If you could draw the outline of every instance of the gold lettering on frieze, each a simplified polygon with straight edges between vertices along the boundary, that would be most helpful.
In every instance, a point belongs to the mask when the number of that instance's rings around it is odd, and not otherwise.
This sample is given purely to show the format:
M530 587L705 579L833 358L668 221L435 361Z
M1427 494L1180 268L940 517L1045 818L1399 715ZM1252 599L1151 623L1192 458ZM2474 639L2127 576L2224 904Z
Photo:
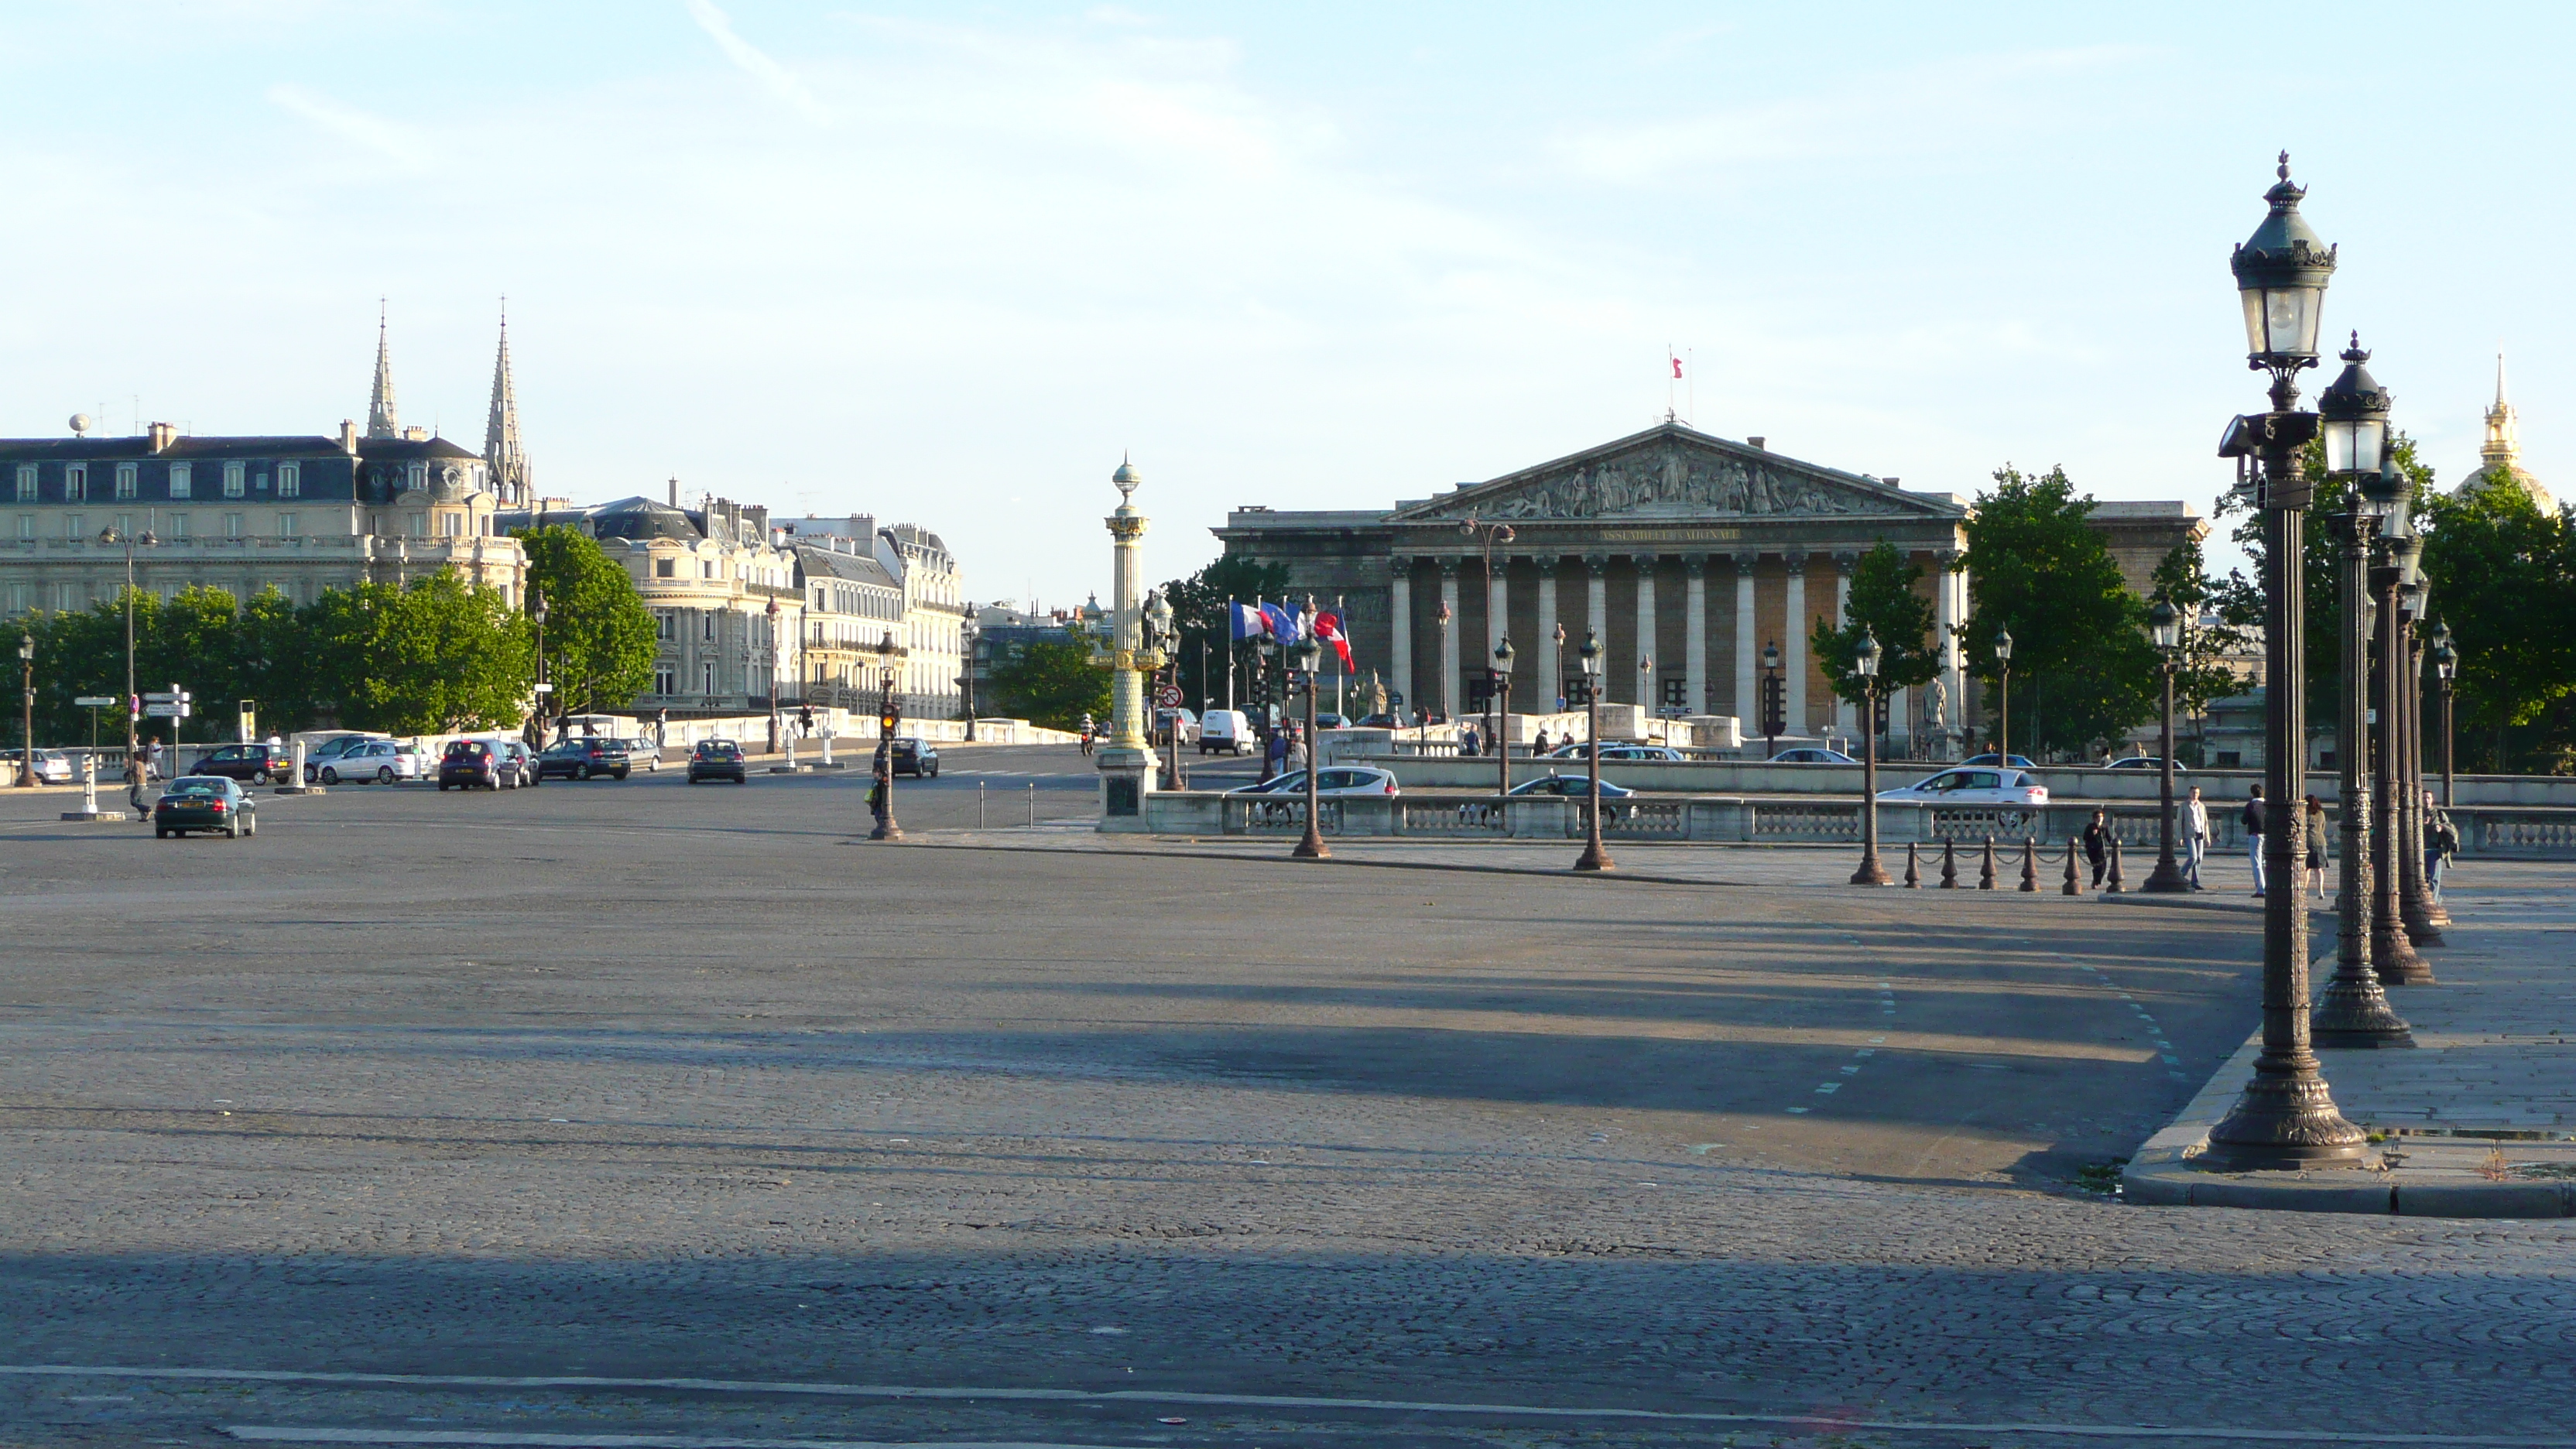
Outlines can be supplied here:
M1649 529L1606 529L1597 531L1591 536L1602 543L1738 542L1748 537L1747 531L1739 528L1653 528Z

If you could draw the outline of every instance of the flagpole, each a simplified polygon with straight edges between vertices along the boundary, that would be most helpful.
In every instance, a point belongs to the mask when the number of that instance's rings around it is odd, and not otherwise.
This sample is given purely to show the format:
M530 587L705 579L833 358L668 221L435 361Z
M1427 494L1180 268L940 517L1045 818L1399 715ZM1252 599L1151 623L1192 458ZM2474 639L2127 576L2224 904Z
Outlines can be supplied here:
M1696 414L1695 393L1696 372L1695 367L1695 349L1685 349L1686 396L1693 406L1692 426L1696 427L1695 418Z
M1230 711L1235 710L1235 658L1233 633L1237 600L1229 594L1227 601L1228 639L1226 678L1226 708Z
M1344 704L1344 687L1349 675L1349 665L1346 661L1344 669L1336 682L1336 696L1335 713L1348 719ZM1335 603L1336 628L1347 637L1347 627L1342 622L1345 608L1343 596L1337 595Z

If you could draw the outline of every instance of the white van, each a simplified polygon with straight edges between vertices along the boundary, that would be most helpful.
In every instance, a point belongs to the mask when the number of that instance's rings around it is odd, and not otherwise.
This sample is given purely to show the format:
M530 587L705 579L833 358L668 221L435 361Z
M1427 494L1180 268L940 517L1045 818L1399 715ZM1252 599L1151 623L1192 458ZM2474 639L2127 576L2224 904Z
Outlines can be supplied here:
M1199 750L1202 756L1223 751L1237 756L1255 752L1259 746L1247 715L1240 710L1211 709L1200 719L1197 736Z

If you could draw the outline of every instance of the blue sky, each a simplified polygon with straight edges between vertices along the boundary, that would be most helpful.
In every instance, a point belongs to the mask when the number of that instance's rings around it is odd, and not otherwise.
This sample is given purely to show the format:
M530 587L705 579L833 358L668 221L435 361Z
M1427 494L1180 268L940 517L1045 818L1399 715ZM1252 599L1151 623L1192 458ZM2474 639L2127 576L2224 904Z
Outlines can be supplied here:
M867 509L934 527L962 551L973 596L1071 602L1106 579L1107 474L1133 450L1155 578L1197 567L1227 506L1369 507L1514 469L1646 426L1666 405L1665 346L1691 350L1697 424L1819 462L1972 494L1998 464L2060 464L2102 498L2214 497L2223 420L2259 405L2226 266L2286 145L2320 233L2343 248L2326 322L2362 331L2399 411L2447 480L2472 464L2498 346L2508 350L2529 467L2570 493L2567 100L2565 7L1462 5L1156 6L328 3L15 6L0 16L0 151L11 223L0 235L0 433L57 435L70 411L180 420L200 432L326 432L364 410L378 296L389 296L404 418L480 444L497 297L509 294L525 434L546 491L594 501L681 484L795 512Z

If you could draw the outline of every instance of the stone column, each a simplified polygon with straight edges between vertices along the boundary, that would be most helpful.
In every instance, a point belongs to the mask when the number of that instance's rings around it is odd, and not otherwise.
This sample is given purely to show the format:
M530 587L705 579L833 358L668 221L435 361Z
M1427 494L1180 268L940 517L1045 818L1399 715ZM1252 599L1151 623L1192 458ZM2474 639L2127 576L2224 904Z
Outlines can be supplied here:
M1835 602L1832 625L1839 630L1848 623L1848 606L1852 572L1856 562L1856 555L1848 552L1837 552L1833 557L1835 572ZM1836 725L1847 734L1855 734L1859 728L1859 705L1836 694L1834 701Z
M1758 657L1759 642L1757 628L1754 573L1759 554L1741 551L1733 556L1736 584L1735 652L1734 667L1735 693L1730 712L1739 719L1747 737L1757 732L1759 718Z
M1488 667L1494 649L1508 633L1509 617L1509 560L1506 556L1492 560L1488 567L1486 582L1486 613L1487 627L1484 654L1478 660L1478 668Z
M1106 652L1112 671L1112 709L1109 740L1096 756L1101 781L1103 828L1138 828L1143 812L1143 795L1155 789L1154 768L1147 741L1145 704L1146 662L1137 657L1143 646L1141 540L1149 522L1133 505L1131 496L1142 480L1130 464L1123 464L1112 477L1123 501L1105 522L1113 540L1113 584Z
M1712 693L1710 682L1707 628L1706 559L1703 554L1686 555L1686 631L1684 664L1689 712L1695 714L1709 713Z
M1649 663L1654 652L1657 635L1656 599L1656 554L1638 554L1632 560L1638 574L1636 618L1639 659L1635 661L1637 700L1650 716L1657 707L1654 672Z
M1539 573L1537 635L1529 644L1538 655L1539 685L1537 696L1529 707L1532 712L1550 712L1556 710L1564 691L1560 672L1559 654L1554 637L1560 622L1556 585L1557 557L1546 554L1535 561Z
M1458 633L1461 623L1458 617L1458 559L1444 558L1439 561L1441 605L1450 622L1441 630L1440 653L1439 708L1454 719L1459 708L1459 651Z
M1791 552L1785 561L1787 572L1783 638L1780 642L1784 661L1785 708L1787 731L1803 737L1813 730L1806 713L1809 659L1805 594L1806 555Z
M1587 555L1584 561L1588 570L1588 632L1599 639L1604 653L1609 649L1609 631L1607 613L1606 577L1608 558L1603 555ZM1606 696L1610 680L1615 677L1615 661L1604 657L1597 683Z
M1936 608L1936 646L1941 650L1942 667L1939 675L1946 697L1948 725L1953 737L1963 737L1968 725L1961 646L1954 632L1961 621L1959 604L1965 593L1965 575L1949 572L1955 554L1943 549L1934 553ZM1938 746L1947 749L1949 739L1943 739Z
M1399 554L1391 559L1390 592L1390 645L1389 650L1390 686L1403 694L1406 708L1419 709L1421 705L1418 688L1412 676L1413 664L1412 617L1410 596L1413 559Z

